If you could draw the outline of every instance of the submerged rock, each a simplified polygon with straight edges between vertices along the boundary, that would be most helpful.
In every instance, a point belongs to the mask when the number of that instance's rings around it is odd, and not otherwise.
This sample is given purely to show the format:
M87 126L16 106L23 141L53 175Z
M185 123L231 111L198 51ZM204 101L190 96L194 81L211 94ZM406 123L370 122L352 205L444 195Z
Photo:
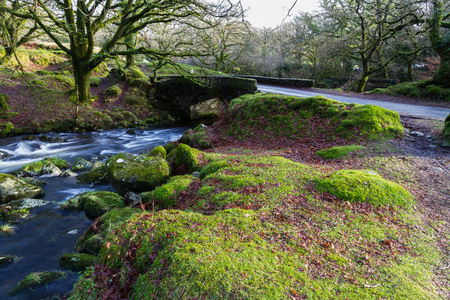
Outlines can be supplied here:
M44 194L43 188L36 186L32 185L22 180L11 175L5 174L0 174L0 203L6 203L15 200L39 196Z
M62 173L61 169L56 166L52 164L47 164L49 165L44 165L42 168L41 174L51 176L58 176L62 174Z
M80 157L80 158L77 159L71 168L72 171L77 171L85 169L89 169L92 168L93 164L93 163L87 160Z
M43 286L51 283L61 278L66 277L66 273L61 271L47 271L43 272L38 272L29 274L12 289L7 294L14 295L19 292L27 289L31 289L39 286Z
M87 215L94 217L100 216L115 208L120 208L125 206L121 196L113 192L103 191L88 191L72 198L66 201L61 204L61 208L66 209L85 210Z
M15 259L15 257L11 255L0 255L0 267L9 263L13 262Z
M12 156L12 155L7 152L4 151L0 151L0 160L4 160Z
M87 268L93 265L97 262L99 258L96 256L90 254L82 253L67 253L69 254L64 254L59 260L59 265L63 268L71 271L78 272L84 271Z

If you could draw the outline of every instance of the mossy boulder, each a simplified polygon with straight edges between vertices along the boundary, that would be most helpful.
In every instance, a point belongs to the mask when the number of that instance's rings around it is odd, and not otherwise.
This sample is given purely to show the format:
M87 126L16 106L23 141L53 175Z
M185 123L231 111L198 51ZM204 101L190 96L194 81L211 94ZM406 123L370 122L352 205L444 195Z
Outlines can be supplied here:
M74 171L78 171L86 169L88 169L92 168L93 165L92 162L89 161L85 159L80 157L81 158L77 158L77 159L73 165L72 164L71 170Z
M199 124L196 128L192 130L188 130L188 131L184 133L180 140L181 143L184 143L192 147L200 149L206 149L211 148L211 142L208 136L206 129L203 124Z
M167 155L167 153L164 147L160 146L156 146L158 147L153 148L151 152L150 151L149 156L163 158L161 159L165 159Z
M361 150L366 149L366 147L359 145L347 145L345 146L338 146L330 148L320 150L316 152L316 155L326 159L341 159L348 156L352 153L355 153Z
M34 173L41 174L44 166L54 165L58 167L60 170L65 169L69 167L70 165L67 161L60 159L56 157L48 157L39 161L28 164L22 167L23 170Z
M265 135L275 137L279 136L295 139L328 135L328 139L334 139L338 136L348 139L359 137L367 137L374 138L399 136L403 134L403 130L398 113L377 106L350 104L342 103L319 96L304 98L300 98L289 96L262 94L245 95L233 100L230 104L227 117L231 121L221 129L229 135L235 136L241 139L249 138L255 135L263 139Z
M178 147L170 153L169 152L168 159L169 161L173 161L175 168L186 168L190 172L198 171L200 167L200 161L203 156L203 152L197 149L191 147L184 143L180 143Z
M43 188L28 183L20 179L8 174L0 174L0 204L9 202L14 200L26 198L30 198L40 196L44 194Z
M103 95L106 97L115 97L119 96L122 92L122 90L119 85L113 85L104 90Z
M102 162L97 161L92 164L92 168L87 172L79 175L77 178L77 182L82 183L99 183L106 180L106 164Z
M67 253L69 254L64 254L59 260L59 265L64 269L76 272L80 272L93 265L98 262L98 256L90 255L92 254L80 253Z
M65 272L59 271L47 271L43 272L38 272L29 274L12 289L7 294L14 295L24 290L31 289L35 288L39 286L44 286L67 276Z
M399 185L391 181L383 179L379 174L374 171L368 170L340 170L322 178L315 179L316 186L319 191L326 192L336 196L344 201L355 202L364 202L378 206L395 205L405 207L411 207L414 202L412 195L405 189Z
M167 143L164 147L166 151L167 154L171 152L173 150L177 148L179 143L177 142L169 142L171 143Z
M169 165L165 160L159 157L154 157L143 155L138 155L126 153L121 153L110 158L107 162L107 178L112 181L117 188L121 190L128 190L137 192L141 192L151 190L167 181L169 177Z
M79 252L86 253L94 255L99 255L100 251L105 239L109 232L113 231L118 225L132 217L135 214L141 212L141 210L135 209L128 207L119 209L113 210L101 216L95 228L91 227L87 230L83 236L79 238L75 247L75 250Z
M158 204L160 204L163 208L167 208L177 204L177 198L181 192L187 190L195 178L190 175L185 175L181 176L174 176L165 184L156 188L154 191L148 192L141 194L142 198L144 202L154 201Z
M111 210L116 208L120 208L125 206L121 196L113 192L103 191L88 191L74 197L66 201L61 204L61 208L68 209L85 210L87 215L94 217L101 216Z

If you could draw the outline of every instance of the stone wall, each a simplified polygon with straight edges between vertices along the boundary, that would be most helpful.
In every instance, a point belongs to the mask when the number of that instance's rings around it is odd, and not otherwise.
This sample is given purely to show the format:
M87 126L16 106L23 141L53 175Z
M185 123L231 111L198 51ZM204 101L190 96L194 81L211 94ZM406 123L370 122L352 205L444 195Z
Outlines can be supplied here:
M264 84L283 86L309 87L313 87L314 85L314 80L307 79L285 78L277 78L260 76L244 75L234 75L235 77L253 79L257 81L257 83Z

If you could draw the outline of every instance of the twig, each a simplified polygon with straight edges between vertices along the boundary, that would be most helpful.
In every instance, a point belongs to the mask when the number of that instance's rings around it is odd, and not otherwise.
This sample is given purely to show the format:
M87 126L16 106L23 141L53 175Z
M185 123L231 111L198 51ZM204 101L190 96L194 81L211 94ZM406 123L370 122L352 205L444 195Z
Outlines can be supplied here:
M444 270L450 268L450 263L445 267L439 268L440 270Z
M375 288L381 285L382 284L377 284L372 286L370 285L364 285L365 288Z

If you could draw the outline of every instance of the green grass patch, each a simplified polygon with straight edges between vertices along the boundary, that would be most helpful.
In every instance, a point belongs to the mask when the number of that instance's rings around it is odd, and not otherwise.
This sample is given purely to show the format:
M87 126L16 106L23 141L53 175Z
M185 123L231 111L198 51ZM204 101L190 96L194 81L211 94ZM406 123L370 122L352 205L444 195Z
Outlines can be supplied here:
M336 196L345 201L354 202L356 201L369 203L375 206L385 205L395 205L410 208L414 203L412 195L402 187L395 183L384 179L375 171L367 170L341 170L335 172L328 176L316 179L315 182L319 190L328 192Z

